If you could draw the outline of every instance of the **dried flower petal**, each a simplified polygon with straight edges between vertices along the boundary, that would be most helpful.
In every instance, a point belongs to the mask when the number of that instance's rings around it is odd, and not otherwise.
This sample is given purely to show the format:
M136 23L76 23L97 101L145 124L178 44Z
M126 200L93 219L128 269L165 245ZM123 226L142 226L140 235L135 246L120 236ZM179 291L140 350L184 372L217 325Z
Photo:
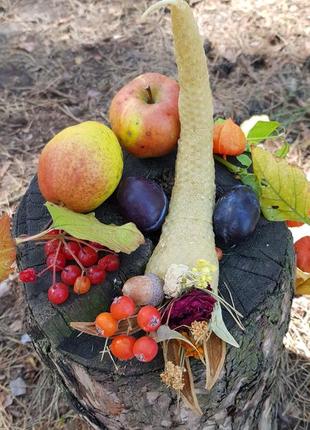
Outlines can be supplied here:
M195 321L206 321L210 320L216 299L211 296L206 290L196 289L192 289L191 291L176 299L171 302L166 309L163 318L163 323L167 322L170 328L177 328L183 326L190 326ZM169 315L169 320L167 320Z

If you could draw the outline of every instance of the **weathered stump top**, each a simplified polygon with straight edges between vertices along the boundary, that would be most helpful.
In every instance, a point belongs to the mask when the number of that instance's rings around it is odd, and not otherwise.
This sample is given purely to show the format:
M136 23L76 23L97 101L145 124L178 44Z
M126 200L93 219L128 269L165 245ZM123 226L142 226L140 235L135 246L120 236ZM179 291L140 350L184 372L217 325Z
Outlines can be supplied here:
M131 255L121 254L121 269L116 273L109 274L102 285L94 286L87 295L79 296L71 294L67 302L59 306L52 305L47 298L47 291L51 282L50 272L36 282L25 285L26 297L29 308L31 323L31 333L35 343L44 339L47 348L53 348L68 358L96 372L110 373L116 371L107 355L101 362L99 352L103 349L104 339L84 334L80 335L69 327L70 321L93 321L98 313L108 310L112 299L120 293L123 282L131 276L142 274L159 234L152 234L147 237L146 243ZM283 222L267 222L262 216L255 232L249 239L232 248L224 250L224 256L220 264L220 280L219 289L223 296L229 301L228 287L231 293L236 307L243 315L245 322L251 315L279 287L279 279L285 265L289 264L293 260L288 258L292 245L291 235ZM15 235L31 235L39 232L46 227L50 220L49 214L44 206L44 201L38 189L37 179L34 178L19 207L15 219ZM158 159L139 160L126 155L124 176L143 176L154 180L161 184L170 197L174 175L175 153L164 158ZM19 254L18 263L20 269L35 267L38 271L45 267L45 258L42 245L31 243L23 246ZM135 360L120 363L119 372L124 375L138 375L162 368L162 358L160 353L156 360L146 365ZM96 210L96 216L102 222L120 224L126 222L118 211L114 195ZM218 196L239 182L220 165L216 165L216 179ZM234 327L234 321L224 311L224 318L229 329Z

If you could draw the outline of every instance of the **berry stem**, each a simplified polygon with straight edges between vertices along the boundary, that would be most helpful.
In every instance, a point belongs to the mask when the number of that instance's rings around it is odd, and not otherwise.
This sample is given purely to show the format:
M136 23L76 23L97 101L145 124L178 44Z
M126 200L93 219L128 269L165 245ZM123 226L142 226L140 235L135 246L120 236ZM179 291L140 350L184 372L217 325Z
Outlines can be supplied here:
M63 238L61 242L63 244L66 250L70 253L72 257L81 269L82 270L82 274L86 272L86 270L85 268L80 261L74 254L69 247L68 248L66 242Z
M62 242L60 240L55 254L55 255L53 267L52 284L53 286L56 282L56 262L58 257Z
M89 243L83 240L74 238L75 237L69 236L64 236L64 239L67 240L76 242L80 244L82 244L98 252L98 251L102 251L111 254L115 255L118 254L114 252L103 246L101 247L103 248L97 248L92 245Z
M223 165L231 172L235 174L238 174L244 172L246 169L239 167L236 166L225 159L219 156L215 155L214 154L214 159Z
M16 245L20 245L27 242L32 241L36 241L41 239L45 240L56 239L63 237L63 235L62 234L56 235L49 235L49 233L53 230L55 230L52 228L47 229L49 230L45 230L41 232L31 236L24 236L16 238L15 241Z

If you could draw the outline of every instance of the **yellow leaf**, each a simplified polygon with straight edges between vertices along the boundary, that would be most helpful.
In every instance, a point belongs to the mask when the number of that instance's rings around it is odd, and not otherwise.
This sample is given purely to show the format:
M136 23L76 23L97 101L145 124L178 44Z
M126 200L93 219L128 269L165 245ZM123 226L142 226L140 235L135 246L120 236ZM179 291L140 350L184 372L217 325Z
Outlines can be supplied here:
M12 266L16 258L16 247L15 242L11 236L10 227L10 217L5 213L0 219L0 282L7 278L9 274L13 271Z
M310 295L310 273L308 273L301 271L298 267L296 273L295 291L295 295Z
M262 211L265 218L271 221L283 221L287 220L294 221L299 221L310 224L309 212L310 208L310 187L306 177L302 170L296 166L291 165L284 159L277 158L271 153L259 147L252 147L251 151L252 155L254 172L257 178L260 192L260 202Z

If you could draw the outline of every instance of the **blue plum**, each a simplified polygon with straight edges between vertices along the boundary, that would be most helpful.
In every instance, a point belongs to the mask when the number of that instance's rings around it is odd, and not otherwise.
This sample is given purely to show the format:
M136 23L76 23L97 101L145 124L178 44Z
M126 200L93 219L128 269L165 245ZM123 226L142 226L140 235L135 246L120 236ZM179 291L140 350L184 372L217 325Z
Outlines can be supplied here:
M139 229L145 232L152 232L158 230L163 224L168 208L168 200L166 195L160 185L153 181L142 177L132 177L134 176L123 179L120 183L117 194L117 199L120 211L126 219L135 223Z
M213 226L216 239L222 244L231 246L232 245L237 244L245 239L254 232L260 217L260 206L259 201L255 193L249 187L242 185L238 185L219 199L216 204L213 215Z

